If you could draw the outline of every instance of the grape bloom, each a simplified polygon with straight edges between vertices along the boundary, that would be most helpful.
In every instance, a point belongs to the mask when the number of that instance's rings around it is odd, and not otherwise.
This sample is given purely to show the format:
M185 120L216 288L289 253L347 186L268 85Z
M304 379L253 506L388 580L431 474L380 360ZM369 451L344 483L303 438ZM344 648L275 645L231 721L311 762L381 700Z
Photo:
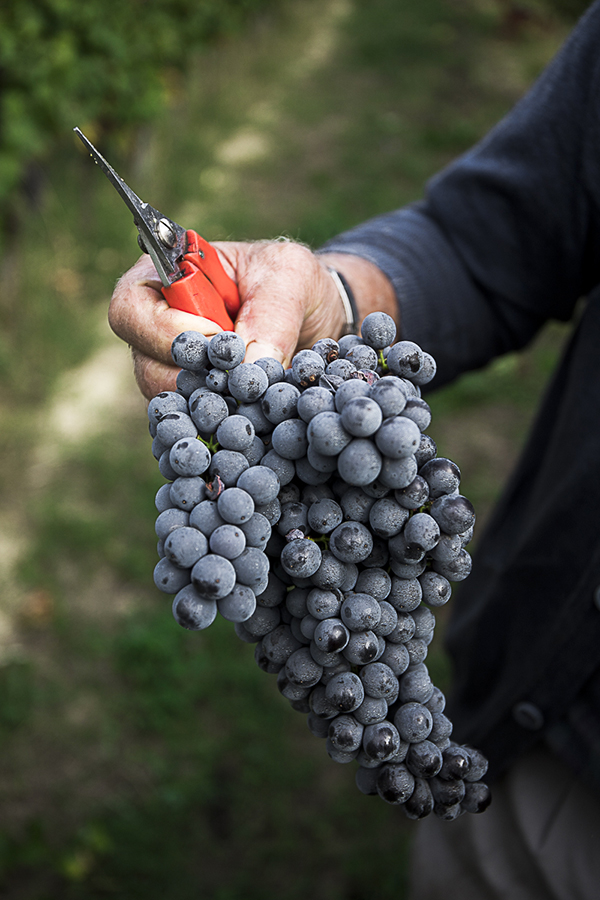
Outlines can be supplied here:
M476 515L469 500L460 494L460 471L454 462L438 456L434 440L426 433L432 414L420 391L435 375L435 360L412 341L397 341L394 320L378 311L366 317L359 336L319 340L312 349L298 352L287 372L274 358L244 364L245 345L235 332L223 332L210 339L189 331L174 340L171 355L180 369L176 392L163 392L151 400L148 410L153 452L166 483L156 492L158 555L154 576L156 587L173 597L173 616L185 629L205 630L219 615L232 622L240 640L254 644L257 665L277 678L278 691L305 717L312 733L323 740L333 761L356 764L357 789L399 806L411 820L433 813L444 820L486 809L492 797L483 779L488 764L479 751L451 741L452 723L444 714L445 697L432 681L425 662L435 626L434 610L449 601L453 583L468 577L472 562L467 549Z

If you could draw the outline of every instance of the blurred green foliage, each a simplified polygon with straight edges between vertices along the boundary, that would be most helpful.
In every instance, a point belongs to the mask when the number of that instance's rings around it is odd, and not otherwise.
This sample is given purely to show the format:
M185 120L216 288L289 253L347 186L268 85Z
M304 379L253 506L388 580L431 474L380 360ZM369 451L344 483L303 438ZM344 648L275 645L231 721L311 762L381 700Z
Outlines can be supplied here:
M105 133L150 120L161 108L169 94L170 73L184 71L195 53L213 39L236 31L251 13L268 5L266 0L144 0L5 0L0 5L0 200L2 206L23 177L29 163L43 155L56 137L79 123Z
M0 9L0 48L19 62L21 83L12 86L35 126L20 125L23 162L65 133L44 160L44 195L34 211L24 211L18 235L2 262L0 358L0 512L0 563L17 541L13 582L2 586L0 626L14 620L18 653L11 658L0 630L0 704L0 895L7 900L100 900L108 896L134 900L259 900L272 894L283 900L397 900L405 897L406 863L412 826L396 809L356 791L351 768L332 764L323 748L253 660L254 646L239 642L230 623L218 619L205 634L183 632L170 615L171 598L153 588L155 492L162 481L150 448L144 404L135 389L125 346L100 329L113 282L136 259L135 226L117 194L84 156L69 129L77 123L96 141L119 129L108 156L140 196L212 240L292 234L315 245L368 216L420 197L426 179L481 136L519 97L563 39L569 27L550 11L555 0L522 0L543 13L506 28L516 4L492 0L279 0L244 33L230 34L264 1L198 0L187 9L179 0L107 0L74 6L71 0L5 0ZM464 492L484 517L514 459L565 332L552 327L527 353L505 357L431 397L437 446L462 467ZM202 19L209 40L181 77L180 41L191 39L191 17ZM438 636L428 658L435 682L445 689L450 675ZM108 345L124 362L123 380L113 381L95 356ZM119 138L135 108L152 122L129 146ZM175 59L162 65L142 38L152 17L154 40ZM78 442L61 422L66 402L72 426L89 423ZM159 15L178 15L177 37ZM47 58L37 44L37 33L53 44ZM83 42L82 28L93 21L96 37ZM140 75L146 95L138 99L132 80ZM33 106L49 128L39 137ZM60 69L75 93L62 94Z

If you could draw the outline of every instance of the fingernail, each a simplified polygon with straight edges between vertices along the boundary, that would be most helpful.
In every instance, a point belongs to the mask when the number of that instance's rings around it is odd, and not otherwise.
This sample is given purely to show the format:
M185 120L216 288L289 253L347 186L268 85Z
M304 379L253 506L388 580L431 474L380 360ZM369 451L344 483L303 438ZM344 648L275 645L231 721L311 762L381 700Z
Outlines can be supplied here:
M245 362L253 362L258 359L265 357L271 357L283 362L284 355L282 351L272 345L266 343L255 341L251 341L247 344Z

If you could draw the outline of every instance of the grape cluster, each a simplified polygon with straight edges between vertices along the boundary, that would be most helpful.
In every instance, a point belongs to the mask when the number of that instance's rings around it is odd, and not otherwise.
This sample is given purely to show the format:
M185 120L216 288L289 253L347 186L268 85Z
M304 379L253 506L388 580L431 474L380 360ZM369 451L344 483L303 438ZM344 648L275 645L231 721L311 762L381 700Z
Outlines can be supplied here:
M219 614L233 623L238 637L256 645L255 658L262 670L276 675L278 688L296 710L306 714L310 732L326 740L327 753L338 763L357 761L356 782L359 790L401 806L410 819L431 814L450 820L465 812L482 812L490 802L490 791L482 780L488 764L479 751L453 742L443 693L432 683L425 661L436 623L432 610L449 601L453 583L468 577L472 562L467 548L476 518L471 503L459 493L460 471L452 461L437 456L437 447L427 432L432 415L420 389L435 376L435 360L413 342L396 340L394 320L380 312L365 318L359 335L319 340L311 349L298 352L288 370L271 357L245 364L245 344L234 332L223 332L209 339L196 332L182 332L172 344L172 356L180 371L175 392L163 392L151 400L148 410L153 453L166 482L156 494L159 561L153 574L157 588L173 596L173 615L185 629L205 629Z

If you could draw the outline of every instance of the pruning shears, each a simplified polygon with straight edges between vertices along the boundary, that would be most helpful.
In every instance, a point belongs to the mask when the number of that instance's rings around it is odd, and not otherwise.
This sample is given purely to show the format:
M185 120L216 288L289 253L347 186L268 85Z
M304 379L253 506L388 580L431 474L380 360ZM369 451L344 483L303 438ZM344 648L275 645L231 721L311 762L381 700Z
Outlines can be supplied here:
M233 321L241 305L237 285L225 272L215 248L193 230L187 230L140 199L128 186L81 131L77 126L75 132L118 192L132 213L138 232L138 242L142 251L150 255L162 282L162 292L169 306L190 313L209 319L225 330L232 331L234 327Z

